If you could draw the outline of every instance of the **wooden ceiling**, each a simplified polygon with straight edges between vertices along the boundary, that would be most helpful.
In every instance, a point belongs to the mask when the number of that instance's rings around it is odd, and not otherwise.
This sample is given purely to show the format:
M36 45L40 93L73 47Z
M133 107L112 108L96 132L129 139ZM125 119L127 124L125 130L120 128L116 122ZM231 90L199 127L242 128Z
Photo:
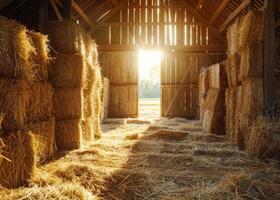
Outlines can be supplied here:
M186 6L186 2L195 14L200 16L200 17L205 23L214 27L220 32L224 31L228 25L232 23L236 17L243 15L249 10L250 6L258 9L262 9L264 5L264 0L141 0L143 2L151 1L155 2L168 1L172 4ZM96 30L97 25L104 22L129 1L127 0L73 0L72 9L73 19L77 20L89 29ZM10 18L13 18L24 23L36 23L36 14L31 15L32 10L38 10L39 1L35 0L9 0L9 4L7 6L7 0L5 0L5 5L2 5L0 0L0 14ZM50 0L50 7L49 9L51 14L50 19L61 19L59 11L63 5L60 3L64 0ZM138 0L131 0L134 1L140 1Z

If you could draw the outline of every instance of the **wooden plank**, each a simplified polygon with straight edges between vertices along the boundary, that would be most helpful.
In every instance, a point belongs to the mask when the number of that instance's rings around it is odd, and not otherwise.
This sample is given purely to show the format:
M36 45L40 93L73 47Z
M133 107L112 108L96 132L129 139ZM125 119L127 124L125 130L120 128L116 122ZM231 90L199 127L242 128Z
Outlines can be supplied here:
M245 8L248 6L251 0L244 0L230 15L225 21L219 28L219 32L222 32L231 21Z
M54 0L50 0L51 5L59 21L62 21L63 19L62 15L60 13L59 9L58 9L56 4L55 4Z
M222 2L216 11L211 18L210 22L213 23L216 19L221 13L223 11L230 1L231 0L223 0Z
M74 9L81 17L91 28L94 28L94 25L90 18L89 18L85 12L81 9L77 3L73 0L72 3L72 5Z
M275 1L266 0L265 19L265 27L264 48L264 99L265 115L268 117L273 117L275 114L275 96L274 81L274 77L275 53L275 33L276 13L276 7Z

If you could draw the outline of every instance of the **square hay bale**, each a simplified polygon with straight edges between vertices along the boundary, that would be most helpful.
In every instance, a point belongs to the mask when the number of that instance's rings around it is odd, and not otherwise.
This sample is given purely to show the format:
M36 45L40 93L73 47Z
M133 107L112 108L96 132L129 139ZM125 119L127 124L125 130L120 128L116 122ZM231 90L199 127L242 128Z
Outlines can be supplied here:
M29 98L26 110L27 112L27 121L29 122L46 121L52 118L54 114L53 107L53 96L54 90L52 86L50 84L41 82L42 83L37 83L31 86L28 90Z
M235 118L236 114L237 96L238 88L236 87L232 87L234 88L227 88L225 94L226 115L226 134L229 139L233 141L235 136L234 137L235 131Z
M84 33L80 26L75 23L76 22L68 21L57 21L53 22L50 22L46 23L43 27L44 31L49 37L50 42L55 51L59 53L70 54L76 54L85 55L85 48L83 40L83 35Z
M253 156L264 157L268 157L270 158L274 157L279 158L280 144L280 125L279 120L273 119L267 119L264 117L258 117L256 120L249 129L248 136L246 143L246 151L249 155Z
M101 119L102 121L106 118L108 117L108 113L109 99L110 82L108 78L104 77L103 78L103 82L102 80L103 84L102 97L102 112Z
M228 29L227 35L228 47L228 56L230 56L236 53L237 53L238 49L238 48L239 32L240 34L239 27L240 21L238 18Z
M251 43L242 51L241 56L239 80L244 80L250 78L263 78L263 62L264 64L263 57L264 56L263 49L263 42L253 42L255 43Z
M83 95L83 118L85 118L85 119L94 115L95 115L94 110L95 106L94 105L95 101L94 103L94 94L87 94L84 90Z
M210 88L214 88L218 89L223 90L228 87L226 69L225 63L219 63L214 65L213 65L209 67L210 79L209 83L210 87Z
M225 108L225 92L221 90L213 88L211 89L209 89L208 92L206 99L205 106L205 110L207 110L215 112L224 112Z
M27 33L30 38L31 38L31 42L35 49L35 51L31 53L31 58L35 65L35 79L39 81L47 81L48 79L48 64L50 60L49 53L49 44L48 37L38 32L28 31Z
M228 82L228 86L231 87L236 87L241 84L240 81L240 74L239 76L240 70L240 63L241 59L239 54L237 53L234 54L228 57L228 58L226 62L226 71Z
M264 40L264 14L263 12L254 10L255 11L249 11L247 15L242 18L240 25L239 34L238 47L239 51L243 51L246 47L252 43L259 42Z
M82 132L81 121L78 119L72 119L74 120L56 121L55 127L56 143L58 149L61 150L69 150L76 149L80 148L82 137Z
M0 35L1 46L0 55L0 74L2 77L13 78L22 78L28 80L33 80L35 76L34 66L31 61L31 53L34 52L34 47L33 47L27 34L27 29L22 25L13 20L9 20L3 17L0 17L0 28L1 26Z
M83 114L83 103L82 105L83 98L82 89L80 88L56 88L54 94L54 107L56 120L62 120L78 118L82 118Z
M72 88L83 87L84 83L84 80L86 76L86 67L85 62L82 56L76 55L57 54L50 67L50 79L52 83L55 87L62 88Z
M208 90L210 86L210 75L209 68L205 68L203 67L200 72L199 77L199 90L200 96L206 96Z
M28 88L29 86L26 82L26 81L14 79L0 79L0 111L4 116L2 123L2 128L7 130L11 130L22 129L24 128L26 122L27 114L26 112L29 98Z
M4 159L0 160L0 185L7 188L14 188L24 186L32 176L34 172L35 166L35 151L33 141L34 143L34 138L30 132L19 131L11 133L5 135L0 135L1 139L3 140L4 146L2 153Z
M56 151L55 130L55 121L53 118L52 120L41 122L31 123L27 125L27 130L32 132L34 136L35 140L34 144L36 152L36 158L37 162L42 163L46 162L47 161L53 157Z
M202 121L203 121L205 110L205 97L201 96L199 102L200 100L199 104L200 102L199 109L199 117L201 118L198 118Z
M204 114L203 125L203 129L205 132L212 133L219 135L224 135L225 133L225 113L223 112L215 112L207 110L206 110Z
M95 130L94 123L94 119L92 118L89 118L82 120L81 124L82 128L82 135L83 141L87 141L88 142L94 139L94 128Z

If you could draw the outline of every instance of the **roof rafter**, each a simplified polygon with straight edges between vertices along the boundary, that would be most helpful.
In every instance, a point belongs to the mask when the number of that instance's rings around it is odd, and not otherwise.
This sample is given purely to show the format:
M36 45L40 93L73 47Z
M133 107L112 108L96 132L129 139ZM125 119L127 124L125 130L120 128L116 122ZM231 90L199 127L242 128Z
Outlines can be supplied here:
M250 4L251 0L244 0L241 5L238 6L226 20L219 28L219 31L222 32L231 21L244 9Z
M202 8L204 1L205 0L199 0L196 5L196 8L197 10Z
M223 0L223 1L218 8L212 17L210 21L212 24L214 22L217 17L218 17L228 4L230 1L231 0Z

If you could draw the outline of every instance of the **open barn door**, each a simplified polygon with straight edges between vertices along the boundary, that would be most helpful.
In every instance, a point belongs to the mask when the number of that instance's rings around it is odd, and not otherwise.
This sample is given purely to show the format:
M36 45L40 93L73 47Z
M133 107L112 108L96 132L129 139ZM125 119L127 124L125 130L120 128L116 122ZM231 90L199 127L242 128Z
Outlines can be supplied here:
M117 118L138 117L138 57L137 52L133 51L128 51L126 52L102 52L100 56L100 62L103 67L103 74L110 78L110 87L109 110L108 117Z

